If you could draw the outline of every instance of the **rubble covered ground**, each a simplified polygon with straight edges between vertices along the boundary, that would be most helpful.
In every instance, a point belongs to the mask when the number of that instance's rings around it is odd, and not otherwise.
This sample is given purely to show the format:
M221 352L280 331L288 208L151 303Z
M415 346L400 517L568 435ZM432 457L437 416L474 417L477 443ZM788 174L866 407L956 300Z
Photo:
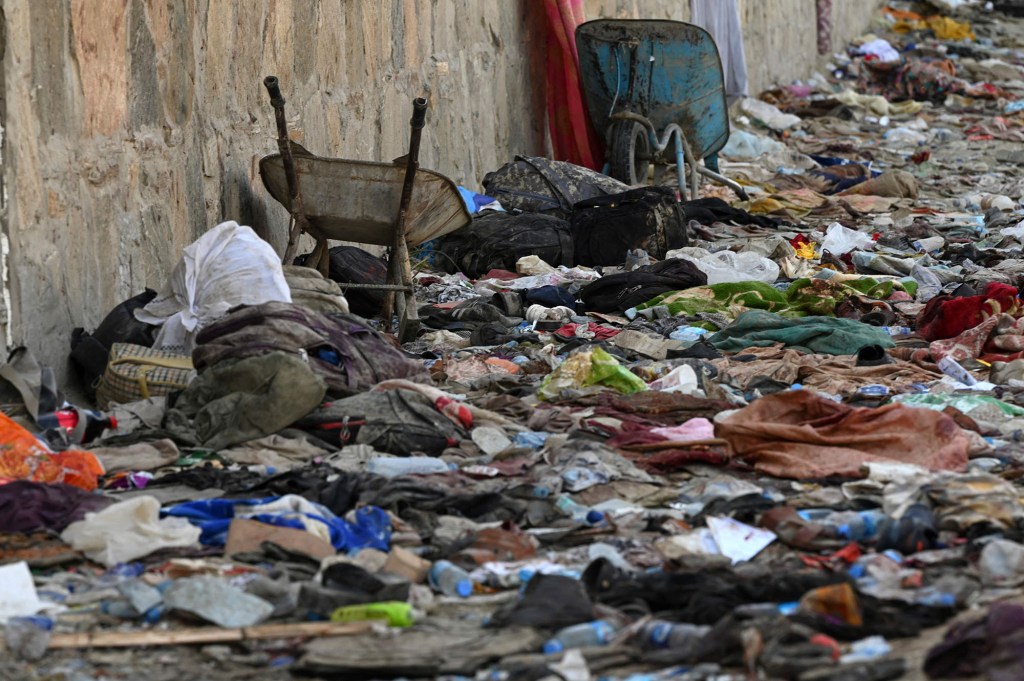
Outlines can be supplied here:
M44 409L56 399L45 371L22 351L0 373L26 399L0 421L0 618L6 620L0 678L41 680L388 678L872 681L935 678L1024 679L1024 515L1019 482L1024 471L1024 208L1024 21L1017 3L889 2L873 28L806 80L735 102L719 168L748 194L706 182L681 213L613 263L598 263L605 240L581 237L580 224L601 228L611 204L559 203L518 214L540 190L515 191L542 176L596 188L587 201L631 188L543 159L521 158L475 189L473 224L413 252L422 331L401 347L378 318L380 295L343 284L381 281L384 262L349 246L331 252L331 281L304 267L284 267L248 227L224 222L188 248L186 259L208 278L193 307L181 306L174 284L134 300L79 345L78 367L96 379L97 412ZM668 190L641 190L635 205L658 211ZM224 300L270 291L258 304L231 310ZM83 359L94 340L104 356L98 368ZM114 369L135 366L134 378L117 382ZM536 234L556 235L524 254ZM144 382L142 399L120 403Z

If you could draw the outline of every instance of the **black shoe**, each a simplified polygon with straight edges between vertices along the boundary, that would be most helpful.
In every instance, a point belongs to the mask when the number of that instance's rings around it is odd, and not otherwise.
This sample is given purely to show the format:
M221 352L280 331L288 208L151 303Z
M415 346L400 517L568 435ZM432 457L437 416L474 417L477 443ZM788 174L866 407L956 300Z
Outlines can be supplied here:
M880 366L894 363L893 359L889 357L885 349L877 345L863 347L857 354L857 366Z

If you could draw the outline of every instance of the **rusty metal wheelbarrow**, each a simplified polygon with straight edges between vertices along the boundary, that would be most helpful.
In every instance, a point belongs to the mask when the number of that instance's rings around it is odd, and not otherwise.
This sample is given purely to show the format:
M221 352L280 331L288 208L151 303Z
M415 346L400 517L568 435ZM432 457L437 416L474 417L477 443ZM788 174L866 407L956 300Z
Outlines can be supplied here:
M707 31L689 23L664 20L601 20L585 22L576 28L582 87L591 119L598 131L605 131L607 146L606 174L631 185L646 184L650 163L655 162L655 182L659 181L665 165L675 164L680 191L685 199L687 186L684 164L689 166L690 199L697 198L700 174L728 186L746 200L744 188L718 173L717 153L729 139L729 122L721 60L714 40Z
M406 342L414 338L420 327L414 294L409 248L459 229L472 220L454 182L439 173L419 168L418 160L421 131L424 126L427 103L423 98L414 99L409 154L391 163L371 162L315 156L289 139L284 114L284 103L276 77L270 76L264 82L275 110L278 132L279 153L261 158L259 165L261 178L269 193L290 211L293 221L283 262L290 263L295 259L300 233L307 232L318 241L309 263L326 276L329 265L328 239L385 246L391 248L386 284L340 284L343 289L363 288L389 291L382 314L389 324L393 307L399 319L399 340Z

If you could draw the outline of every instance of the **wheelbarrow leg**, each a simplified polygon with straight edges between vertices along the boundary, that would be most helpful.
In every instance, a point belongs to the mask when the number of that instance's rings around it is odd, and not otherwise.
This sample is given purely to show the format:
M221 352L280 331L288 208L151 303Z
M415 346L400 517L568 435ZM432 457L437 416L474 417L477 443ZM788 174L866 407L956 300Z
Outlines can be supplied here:
M399 293L397 308L399 319L399 342L407 342L415 337L419 330L419 325L407 239L407 215L418 167L418 157L422 130L425 124L427 101L423 98L418 98L413 101L413 115L411 121L410 145L391 257L389 264L389 283L402 285L406 289ZM394 297L390 292L385 299L384 318L390 321Z
M741 185L737 182L728 178L713 170L706 167L698 167L698 171L703 175L732 189L738 196L741 200L748 201L749 197Z
M299 238L303 231L308 231L309 226L304 209L299 179L295 166L284 110L285 100L281 94L278 78L274 76L267 76L263 81L270 97L275 113L279 149L283 162L289 190L290 202L290 210L293 222L289 235L283 261L287 265L292 264L297 254Z
M687 200L687 190L685 176L685 164L687 159L684 150L684 143L681 131L676 130L674 134L675 136L675 149L677 178L680 194L680 198L683 202Z

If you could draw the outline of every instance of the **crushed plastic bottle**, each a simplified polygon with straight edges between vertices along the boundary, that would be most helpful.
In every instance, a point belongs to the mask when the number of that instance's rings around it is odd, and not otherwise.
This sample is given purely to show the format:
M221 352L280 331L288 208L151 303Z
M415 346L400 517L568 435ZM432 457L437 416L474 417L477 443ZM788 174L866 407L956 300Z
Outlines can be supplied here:
M44 616L34 615L10 618L5 625L5 639L8 650L20 659L31 661L42 659L49 645L53 624L52 620Z
M584 490L597 485L605 484L609 482L609 478L606 474L584 467L573 467L565 470L562 474L562 478L564 482L564 488L572 492L576 492Z
M711 630L711 626L685 623L677 623L659 620L653 620L643 628L643 639L646 645L652 648L691 649L704 636Z

